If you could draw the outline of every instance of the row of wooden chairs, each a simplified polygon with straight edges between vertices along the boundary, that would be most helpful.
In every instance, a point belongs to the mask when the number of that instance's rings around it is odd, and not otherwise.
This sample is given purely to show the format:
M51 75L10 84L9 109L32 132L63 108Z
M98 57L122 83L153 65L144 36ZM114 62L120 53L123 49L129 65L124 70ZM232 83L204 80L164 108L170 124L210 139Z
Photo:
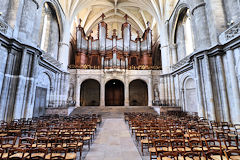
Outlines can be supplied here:
M79 116L69 117L47 116L36 118L26 120L26 119L15 120L10 122L6 122L2 121L0 124L0 159L76 159L78 152L80 155L80 160L82 156L83 145L87 144L90 150L90 145L93 140L98 127L102 121L101 116L97 115L77 115Z
M160 115L160 116L151 114L141 113L125 113L125 120L128 124L131 131L132 135L134 135L137 142L141 144L141 150L143 155L144 151L144 146L147 146L147 150L150 154L150 159L159 158L160 154L167 152L177 152L181 157L189 152L198 153L202 156L206 156L212 152L216 152L227 153L231 151L239 151L239 132L237 128L239 125L232 126L232 125L225 122L219 123L200 118L196 115L190 115L186 113L181 113L174 112L169 114L170 113ZM217 155L221 157L220 153Z

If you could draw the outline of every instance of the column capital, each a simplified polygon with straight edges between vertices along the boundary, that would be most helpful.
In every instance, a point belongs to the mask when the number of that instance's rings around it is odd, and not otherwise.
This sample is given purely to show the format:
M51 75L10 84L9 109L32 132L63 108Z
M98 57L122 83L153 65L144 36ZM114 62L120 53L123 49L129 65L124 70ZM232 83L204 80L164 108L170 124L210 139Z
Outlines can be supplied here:
M171 44L170 47L172 49L176 49L177 48L177 44L175 43L173 44Z
M69 47L69 44L68 44L64 42L59 42L58 45L59 47L64 45L68 47Z
M204 2L202 2L198 4L194 7L193 8L191 12L193 16L194 15L194 11L199 8L202 7L203 7L207 4Z

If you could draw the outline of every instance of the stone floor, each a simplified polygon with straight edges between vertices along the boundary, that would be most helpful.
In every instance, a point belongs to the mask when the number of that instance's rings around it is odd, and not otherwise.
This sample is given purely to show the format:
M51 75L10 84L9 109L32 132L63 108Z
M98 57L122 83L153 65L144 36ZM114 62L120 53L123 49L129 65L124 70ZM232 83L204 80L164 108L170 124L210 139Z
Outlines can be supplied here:
M102 127L98 130L100 130L98 135L86 156L83 160L142 160L142 159L138 150L133 142L126 123L125 122L122 118L116 118L112 119L104 119L103 122Z
M97 106L80 106L82 107L75 108L70 115L81 114L95 114L102 115L103 120L104 119L115 118L124 118L124 112L141 112L157 114L157 113L152 107L146 106L110 106L101 107Z

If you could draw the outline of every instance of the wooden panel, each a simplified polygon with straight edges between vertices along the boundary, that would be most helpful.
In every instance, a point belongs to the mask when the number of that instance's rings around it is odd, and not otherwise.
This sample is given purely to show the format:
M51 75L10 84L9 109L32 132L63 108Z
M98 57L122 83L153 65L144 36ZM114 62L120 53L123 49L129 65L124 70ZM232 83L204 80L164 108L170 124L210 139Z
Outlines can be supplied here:
M44 115L46 106L47 89L47 88L36 87L35 102L34 104L33 117L38 117Z
M105 105L108 106L123 106L124 104L124 86L122 82L117 80L111 80L113 81L109 81L106 85L105 92Z

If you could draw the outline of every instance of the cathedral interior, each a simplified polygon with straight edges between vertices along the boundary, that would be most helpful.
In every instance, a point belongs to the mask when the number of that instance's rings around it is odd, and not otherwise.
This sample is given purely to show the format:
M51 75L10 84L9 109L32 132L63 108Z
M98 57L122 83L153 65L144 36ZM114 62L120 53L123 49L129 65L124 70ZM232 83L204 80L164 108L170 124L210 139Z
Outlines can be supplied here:
M193 153L190 131L198 131L201 138L205 138L203 144L209 149L196 154L207 158L211 150L208 140L204 135L207 128L200 130L200 126L208 127L214 138L219 141L220 149L214 152L218 155L228 159L234 159L237 153L240 158L240 0L2 0L0 4L0 57L1 61L0 66L0 159L14 159L18 152L22 152L20 159L32 159L33 148L38 149L37 153L42 151L37 147L38 141L38 133L48 130L54 132L58 127L58 137L64 137L63 130L71 135L65 146L59 147L47 131L45 137L50 137L47 143L54 143L55 147L45 147L46 156L39 158L46 159L63 159L84 159L89 160L114 159L138 160L153 159L161 160L165 156L165 151L157 151L157 140L148 140L150 130L156 126L159 132L163 131L163 123L167 126L173 125L184 133L184 138L188 137L188 142L184 143L184 152L174 151L171 140L172 151L167 157L182 156L189 156L186 149L188 144ZM65 157L51 153L61 149L65 151ZM69 126L81 128L81 132L75 138L76 129L71 130ZM76 146L74 153L68 144L73 141ZM4 142L14 143L11 148L5 146ZM123 140L131 149L124 149ZM235 147L234 152L228 146ZM29 143L23 145L24 140ZM29 133L34 131L34 136Z

